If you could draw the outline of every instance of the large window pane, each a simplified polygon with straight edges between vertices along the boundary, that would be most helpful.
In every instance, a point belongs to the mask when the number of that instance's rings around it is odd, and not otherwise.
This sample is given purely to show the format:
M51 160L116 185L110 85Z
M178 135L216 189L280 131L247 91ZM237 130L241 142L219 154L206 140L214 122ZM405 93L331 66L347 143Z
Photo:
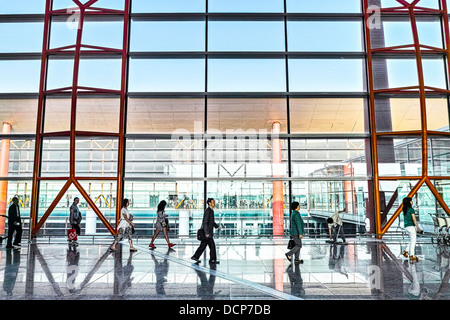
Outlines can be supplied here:
M203 92L205 88L205 63L203 59L132 59L130 63L129 90L133 92Z
M205 12L206 5L205 0L158 0L154 1L142 0L133 0L132 9L134 13L146 13L144 12L153 13L186 13Z
M443 137L438 138L434 137L428 140L428 150L429 162L431 165L430 175L439 176L449 176L450 172L450 139Z
M420 99L402 98L385 98L377 97L375 101L376 122L377 132L383 132L406 131L415 130L421 130L422 128L421 122ZM428 130L445 131L449 131L448 103L446 98L436 99L430 99L426 99L427 121Z
M78 24L76 22L61 20L53 18L51 22L50 42L49 46L51 50L52 49L61 47L74 45L76 44L76 40L78 28Z
M271 12L284 12L284 5L282 0L229 0L225 1L221 0L208 0L208 6L209 12L246 12L250 13Z
M0 93L35 93L39 91L41 62L40 60L6 60L0 61L0 74L2 75L0 78Z
M414 43L411 22L408 20L397 21L382 17L382 37L380 40L380 33L376 32L373 32L372 37L372 44L373 48L388 47L407 45L413 45ZM443 47L442 39L441 24L439 19L432 21L421 21L419 17L417 22L417 26L419 37L419 41L421 45L433 46L439 48ZM409 46L409 50L414 49Z
M11 133L14 134L30 133L35 134L36 132L36 118L38 103L38 99L0 99L0 123L6 122L11 124Z
M367 117L367 106L364 99L308 99L300 99L292 98L290 101L291 123L291 132L294 133L357 133L368 132Z
M271 235L273 232L273 182L269 181L209 181L207 185L208 191L208 195L214 198L216 202L216 212L220 212L215 220L222 225L223 233L227 235L240 235L244 236L259 235ZM282 182L284 215L284 229L289 228L289 195L287 182Z
M76 124L76 130L81 131L108 132L119 132L120 102L118 98L94 98L78 97L77 101ZM72 100L67 98L47 98L45 106L44 127L44 132L53 132L66 131L70 130Z
M44 123L44 133L52 132L56 132L69 131L71 122L71 106L72 102L71 99L64 98L47 98L45 106Z
M281 59L210 59L208 62L208 91L215 92L277 92L286 90L285 60Z
M285 51L284 34L284 25L283 21L210 21L208 25L208 46L210 51Z
M319 13L361 13L361 0L341 0L339 1L333 0L317 1L303 0L286 0L287 8L287 12L296 12Z
M289 51L333 51L337 52L354 51L362 51L362 24L358 21L288 21L288 47Z
M358 225L362 225L366 218L366 210L369 210L368 203L369 194L367 181L343 180L331 180L327 181L292 182L292 187L293 191L292 200L300 203L301 208L301 212L307 212L308 216L320 219L326 219L338 211L343 211L340 216L347 221L351 221Z
M419 83L417 69L417 64L415 59L374 59L374 63L377 67L378 72L374 74L374 83L375 89L398 88L403 87L418 86ZM440 88L446 88L445 74L444 61L441 59L423 59L422 62L425 86ZM388 71L383 75L383 68Z
M57 139L43 139L42 162L42 170L41 177L68 177L70 168L69 164L70 152L70 144L69 139L65 138Z
M189 137L182 137L184 138L169 140L128 140L127 143L126 165L125 172L126 177L176 177L180 178L193 177L203 177L204 173L203 156L203 140Z
M119 59L111 59L107 60L97 59L81 59L80 62L79 71L78 86L96 88L116 90L120 90L121 84L122 61ZM48 68L48 76L47 89L51 90L52 89L71 87L73 83L74 63L74 59L63 60L53 59L49 59Z
M88 45L104 47L122 49L123 45L123 41L124 23L123 19L117 21L98 21L86 20L84 23L83 28L82 45Z
M133 21L131 29L131 51L205 51L205 21Z
M88 176L93 177L113 177L117 176L118 143L117 139L90 139L78 138L76 142L76 160L75 165L76 175L84 177Z
M44 14L45 10L45 1L27 0L16 1L6 0L0 0L0 14Z
M368 170L366 160L366 141L358 139L312 139L308 140L302 139L291 139L292 172L292 176L297 177L362 177L367 176Z
M0 23L0 44L1 42L0 51L1 53L8 52L41 52L42 48L43 34L43 23L39 22L35 23L25 23Z
M80 131L109 132L119 132L120 104L120 100L117 98L79 98L77 100L77 118L76 129Z
M99 88L117 90L121 90L121 84L122 60L118 59L103 60L93 59L82 59L80 62L79 78L78 85L86 87Z
M228 133L225 139L218 135L213 139L208 140L207 147L208 177L232 178L237 177L285 177L288 175L287 156L287 141L283 139L276 139L269 140L266 138L258 136L256 132L247 132L243 133L244 137ZM274 155L274 149L278 143L279 147L278 154ZM275 158L279 158L277 162L275 164Z
M127 109L127 133L181 133L204 133L204 99L159 99L137 98L130 98Z
M360 59L289 59L289 90L292 92L361 92L365 90L365 85L363 69L363 61Z
M420 137L416 138L402 138L378 137L378 152L380 155L378 158L379 163L378 168L380 176L422 176L422 145Z
M2 144L0 144L0 151L5 151L7 154L9 151L9 161L8 170L6 175L1 177L31 177L33 174L34 164L35 140L4 139L0 139L0 142L5 142ZM6 150L1 150L4 146Z
M287 103L285 99L252 99L208 99L208 130L213 128L225 133L228 129L235 132L254 131L259 133L265 130L268 134L271 132L273 123L278 122L281 124L281 133L287 133Z
M145 234L152 235L154 232L154 224L156 220L157 210L158 203L163 200L167 202L165 213L169 216L169 222L170 226L169 235L180 236L195 235L197 230L201 227L204 210L204 186L203 182L195 181L172 181L168 182L154 181L139 182L133 181L126 181L125 186L125 197L130 199L130 203L137 226L137 231L140 235Z
M49 90L68 87L72 87L73 83L74 61L73 59L67 59L62 60L49 58L48 62L47 77L47 90Z

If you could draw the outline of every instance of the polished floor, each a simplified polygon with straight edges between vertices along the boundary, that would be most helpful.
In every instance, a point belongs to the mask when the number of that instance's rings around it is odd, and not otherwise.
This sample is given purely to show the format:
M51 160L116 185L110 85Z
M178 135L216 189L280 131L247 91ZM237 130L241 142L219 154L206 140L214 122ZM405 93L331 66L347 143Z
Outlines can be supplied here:
M35 244L23 245L22 249L5 249L5 243L0 245L0 299L5 300L217 300L401 300L419 299L446 300L450 298L448 287L450 275L450 248L434 245L429 238L421 237L417 245L418 263L410 264L400 254L407 240L400 237L396 239L348 239L348 245L333 245L326 243L325 239L305 239L301 254L304 264L292 264L285 257L287 239L215 239L220 263L216 265L209 264L208 249L198 265L189 260L199 243L193 239L174 239L176 246L169 250L163 239L158 239L154 251L148 248L148 239L135 239L136 252L130 253L128 243L123 243L115 253L108 250L111 238L83 238L77 248L69 247L64 239L53 238L37 239Z

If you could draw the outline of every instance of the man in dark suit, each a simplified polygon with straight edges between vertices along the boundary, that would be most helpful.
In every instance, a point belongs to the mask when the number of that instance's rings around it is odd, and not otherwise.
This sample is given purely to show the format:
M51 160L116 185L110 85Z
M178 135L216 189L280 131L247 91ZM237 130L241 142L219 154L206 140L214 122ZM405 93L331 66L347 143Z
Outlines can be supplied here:
M22 231L22 226L20 214L19 199L16 195L12 200L12 203L8 211L8 235L7 244L6 248L15 248L13 246L20 247L21 243ZM16 232L14 242L12 240L15 231Z
M209 197L207 201L208 207L204 213L202 227L205 233L205 238L201 241L200 245L191 259L199 262L200 257L208 245L210 252L210 258L209 263L220 263L217 261L216 248L213 238L214 227L220 230L220 227L215 223L214 218L214 214L215 200Z

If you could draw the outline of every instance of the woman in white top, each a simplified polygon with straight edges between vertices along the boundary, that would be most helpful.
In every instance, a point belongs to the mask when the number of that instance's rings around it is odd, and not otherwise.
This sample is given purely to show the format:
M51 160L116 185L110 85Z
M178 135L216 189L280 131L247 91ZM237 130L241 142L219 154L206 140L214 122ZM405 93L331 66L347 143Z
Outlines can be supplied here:
M128 211L129 201L128 199L124 199L122 203L121 216L119 221L118 230L119 228L119 233L110 248L111 251L116 251L116 247L117 243L121 241L125 238L127 238L129 242L130 246L130 251L138 251L133 247L132 239L133 229L135 225L132 221L134 216Z

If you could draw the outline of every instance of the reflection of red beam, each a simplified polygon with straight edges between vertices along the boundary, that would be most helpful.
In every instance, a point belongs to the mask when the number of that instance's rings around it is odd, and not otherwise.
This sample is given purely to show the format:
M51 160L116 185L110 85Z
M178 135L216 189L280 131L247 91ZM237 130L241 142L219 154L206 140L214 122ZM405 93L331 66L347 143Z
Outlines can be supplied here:
M1 138L0 163L0 177L7 177L9 170L9 159L10 143L10 139ZM5 219L4 215L6 215L7 208L7 193L8 181L0 181L0 215L3 215L0 218L0 234L5 234ZM5 135L10 134L11 128L11 124L4 122L2 129L2 134Z
M280 236L284 235L283 216L284 218L283 205L283 181L273 181L273 232L273 236ZM277 171L280 170L278 166L282 164L281 153L281 143L280 139L276 138L273 141L273 169ZM273 123L273 128L272 133L277 137L280 133L281 129L281 124L278 122ZM280 177L278 171L273 177Z
M278 256L279 252L279 247L277 246L273 246L274 266L274 285L276 290L283 292L284 290L284 283L283 279L284 275L284 261L285 261L284 257L280 257Z

